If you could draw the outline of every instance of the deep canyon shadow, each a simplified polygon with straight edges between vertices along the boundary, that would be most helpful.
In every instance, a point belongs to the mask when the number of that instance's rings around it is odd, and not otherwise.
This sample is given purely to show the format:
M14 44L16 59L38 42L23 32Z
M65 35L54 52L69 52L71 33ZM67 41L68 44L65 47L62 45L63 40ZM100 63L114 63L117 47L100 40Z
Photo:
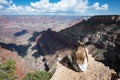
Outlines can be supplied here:
M14 33L14 36L18 37L28 33L28 31L26 30L22 30L22 31Z
M64 43L60 40L59 40L53 36L57 33L53 31L52 32L49 28L47 31L38 32L34 32L33 35L29 40L29 42L36 42L36 45L32 47L32 50L37 50L37 52L36 52L32 55L36 58L38 58L41 54L43 56L48 55L52 55L56 53L58 51L66 48L67 47L65 43Z
M7 49L11 51L16 51L17 52L19 56L24 57L27 53L28 48L31 46L30 44L26 45L17 45L13 43L5 44L7 43L0 43L0 46L3 48Z

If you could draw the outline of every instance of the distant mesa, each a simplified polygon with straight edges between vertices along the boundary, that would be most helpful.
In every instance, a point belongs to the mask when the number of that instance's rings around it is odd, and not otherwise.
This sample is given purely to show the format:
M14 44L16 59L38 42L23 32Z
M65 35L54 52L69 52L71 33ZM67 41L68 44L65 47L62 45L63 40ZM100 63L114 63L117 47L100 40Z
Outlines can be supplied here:
M15 35L17 37L27 33L29 32L26 30L22 30L22 31L14 33L14 37Z
M101 15L103 16L99 15L98 15L91 17L87 22L91 23L95 23L102 24L100 23L111 24L120 24L120 15Z

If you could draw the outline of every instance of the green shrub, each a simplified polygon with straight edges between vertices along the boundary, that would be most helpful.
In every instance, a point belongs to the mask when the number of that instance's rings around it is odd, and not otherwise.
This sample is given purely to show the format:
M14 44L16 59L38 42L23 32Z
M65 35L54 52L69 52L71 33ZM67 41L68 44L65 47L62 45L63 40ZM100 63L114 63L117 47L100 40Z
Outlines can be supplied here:
M52 76L53 75L45 71L36 71L34 72L28 73L23 80L50 80L50 79Z
M15 79L18 77L14 76L13 72L14 74L14 70L16 69L15 63L16 65L15 61L11 60L8 60L4 63L0 63L0 80L17 80Z

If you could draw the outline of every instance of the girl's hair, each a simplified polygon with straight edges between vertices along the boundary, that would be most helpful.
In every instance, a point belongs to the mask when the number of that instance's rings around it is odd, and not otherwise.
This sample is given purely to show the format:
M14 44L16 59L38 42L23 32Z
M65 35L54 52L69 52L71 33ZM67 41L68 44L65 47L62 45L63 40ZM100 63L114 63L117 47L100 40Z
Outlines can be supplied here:
M85 57L87 57L86 53L87 55L85 48L85 44L82 42L78 41L76 45L76 47L73 53L72 52L73 61L76 61L73 63L78 63L83 64L85 59ZM87 58L87 60L88 60L88 59Z

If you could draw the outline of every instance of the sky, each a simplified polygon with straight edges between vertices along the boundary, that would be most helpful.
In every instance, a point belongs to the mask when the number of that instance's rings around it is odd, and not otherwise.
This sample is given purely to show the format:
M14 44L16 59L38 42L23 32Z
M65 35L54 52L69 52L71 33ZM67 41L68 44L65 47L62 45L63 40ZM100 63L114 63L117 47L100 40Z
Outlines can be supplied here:
M0 15L74 15L72 16L76 15L80 15L84 16L91 15L120 15L120 0L0 0Z

